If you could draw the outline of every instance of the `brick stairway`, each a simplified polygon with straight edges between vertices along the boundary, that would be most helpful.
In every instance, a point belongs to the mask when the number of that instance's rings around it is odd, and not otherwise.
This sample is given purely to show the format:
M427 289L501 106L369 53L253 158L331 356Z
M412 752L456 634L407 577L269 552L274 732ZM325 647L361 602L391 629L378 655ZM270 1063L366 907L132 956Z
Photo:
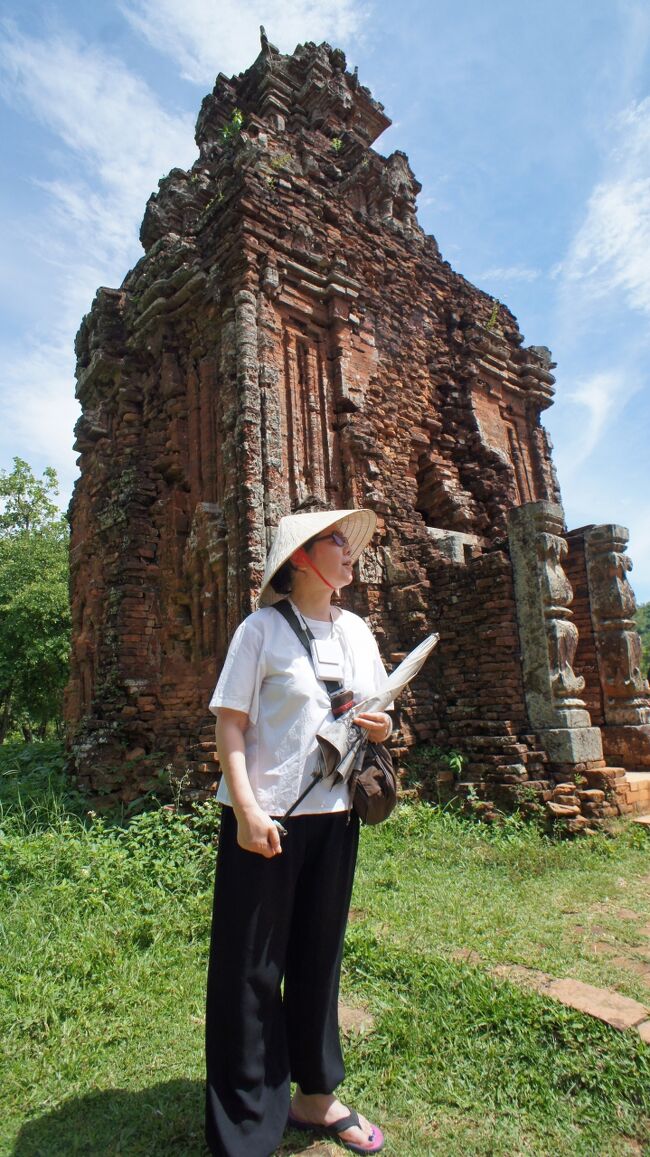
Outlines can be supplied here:
M617 797L629 805L633 813L650 813L650 771L644 770L642 771L626 771L624 778L624 784L620 788L617 784Z

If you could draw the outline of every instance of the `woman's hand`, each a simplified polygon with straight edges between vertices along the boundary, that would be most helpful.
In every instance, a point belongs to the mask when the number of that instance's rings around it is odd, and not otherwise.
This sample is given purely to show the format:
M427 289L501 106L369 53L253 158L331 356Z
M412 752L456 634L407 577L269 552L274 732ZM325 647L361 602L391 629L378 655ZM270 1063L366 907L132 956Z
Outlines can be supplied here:
M245 759L245 735L249 725L248 714L229 708L220 708L217 714L216 735L219 759L228 788L238 825L237 842L242 849L270 858L282 852L279 829L257 803L248 778Z
M376 743L382 743L388 738L392 730L392 722L390 718L386 713L380 712L365 712L355 717L353 721L356 725L366 730L370 741Z
M242 849L252 853L260 854L266 858L271 858L282 852L280 833L273 820L256 805L250 808L236 810L237 827L237 842Z

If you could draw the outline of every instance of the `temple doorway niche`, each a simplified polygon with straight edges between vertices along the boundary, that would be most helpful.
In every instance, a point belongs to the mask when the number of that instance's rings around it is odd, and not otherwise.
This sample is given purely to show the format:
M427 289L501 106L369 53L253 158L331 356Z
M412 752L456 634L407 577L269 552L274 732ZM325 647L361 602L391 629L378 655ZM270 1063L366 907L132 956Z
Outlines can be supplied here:
M200 672L207 663L210 669L223 663L230 633L228 606L229 586L229 558L226 522L221 507L212 503L198 503L185 553L184 568L189 590L187 607L192 665Z
M284 471L288 489L289 507L293 508L309 494L326 501L336 500L341 486L338 439L334 422L333 374L327 332L285 316L282 322L283 371L280 394Z
M467 563L481 551L482 538L473 531L476 523L475 504L471 495L461 487L457 469L451 464L445 462L435 451L429 450L418 456L415 478L417 486L417 492L415 509L423 518L429 538L444 555L459 563Z

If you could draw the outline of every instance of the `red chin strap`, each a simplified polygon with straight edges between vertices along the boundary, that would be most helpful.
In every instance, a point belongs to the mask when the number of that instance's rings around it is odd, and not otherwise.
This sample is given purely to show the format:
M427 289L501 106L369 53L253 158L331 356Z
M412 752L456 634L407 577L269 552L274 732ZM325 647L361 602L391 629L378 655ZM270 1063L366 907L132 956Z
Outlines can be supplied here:
M313 563L306 550L300 549L299 553L300 561L307 564L327 587L332 590L336 590L337 588L327 580Z

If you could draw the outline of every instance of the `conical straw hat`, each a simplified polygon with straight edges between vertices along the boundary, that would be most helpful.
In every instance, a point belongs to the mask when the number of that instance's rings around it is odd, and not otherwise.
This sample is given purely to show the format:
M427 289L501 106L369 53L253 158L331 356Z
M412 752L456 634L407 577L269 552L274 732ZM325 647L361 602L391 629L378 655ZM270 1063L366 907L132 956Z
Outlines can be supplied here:
M258 606L270 605L284 597L274 591L269 581L299 547L336 524L340 526L341 533L348 539L352 561L356 562L362 551L374 534L377 519L373 511L365 509L352 509L299 513L282 517L279 523L267 558L265 570L258 598Z

